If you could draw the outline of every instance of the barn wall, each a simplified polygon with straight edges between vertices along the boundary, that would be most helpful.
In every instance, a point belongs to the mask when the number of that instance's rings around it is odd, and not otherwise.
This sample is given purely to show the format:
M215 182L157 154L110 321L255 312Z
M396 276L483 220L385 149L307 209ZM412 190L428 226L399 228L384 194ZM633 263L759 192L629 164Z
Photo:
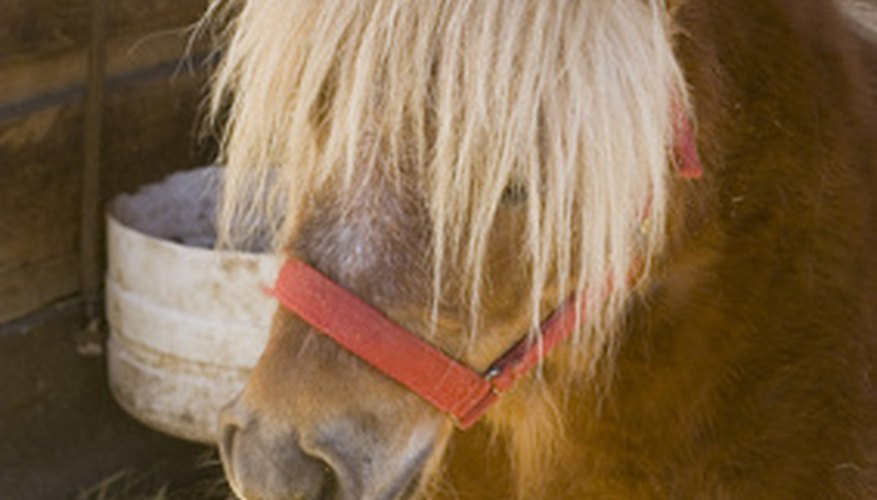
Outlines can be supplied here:
M90 0L5 0L0 17L0 324L32 312L60 298L75 295L80 289L79 247L87 66L89 53L91 4ZM193 52L194 64L181 63L189 36L186 29L202 13L207 0L108 0L105 91L102 104L104 128L101 138L101 201L177 170L207 162L211 147L196 140L197 120L204 78L197 47Z
M100 178L97 201L101 207L116 194L161 178L173 171L204 164L212 155L212 146L196 139L206 69L198 60L205 52L195 47L192 65L182 61L188 39L185 28L198 19L208 0L0 0L0 382L0 497L38 499L75 498L78 491L126 467L139 467L177 456L170 469L182 477L190 474L199 448L159 435L124 415L113 402L106 384L105 359L79 355L82 328L86 323L82 298L80 240L83 235L101 248L102 232L83 231L81 209L83 200L86 112L89 102L97 102L104 125L98 141ZM103 94L100 100L88 100L88 74L93 8L99 1L107 5Z

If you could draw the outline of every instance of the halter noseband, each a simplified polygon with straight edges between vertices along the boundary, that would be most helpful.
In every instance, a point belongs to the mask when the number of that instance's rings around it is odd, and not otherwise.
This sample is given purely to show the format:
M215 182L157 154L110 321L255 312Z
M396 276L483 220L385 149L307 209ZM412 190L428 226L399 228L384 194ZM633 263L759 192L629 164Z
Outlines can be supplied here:
M535 367L553 348L572 334L576 327L582 300L575 294L567 299L541 326L536 335L525 335L482 374L464 365L393 321L384 314L300 260L290 257L285 261L272 292L281 305L352 353L384 374L417 394L444 413L452 417L459 428L466 429L473 425L514 382ZM688 179L700 178L703 170L698 157L692 125L681 112L676 121L674 148L678 176Z
M282 306L296 314L304 321L383 373L419 395L441 411L452 416L459 427L465 429L473 425L497 399L499 394L510 388L517 379L537 364L541 356L571 334L575 326L574 297L570 299L543 324L540 332L541 342L532 342L526 335L482 374L462 364L393 321L379 311L298 259L288 258L282 267L273 292Z

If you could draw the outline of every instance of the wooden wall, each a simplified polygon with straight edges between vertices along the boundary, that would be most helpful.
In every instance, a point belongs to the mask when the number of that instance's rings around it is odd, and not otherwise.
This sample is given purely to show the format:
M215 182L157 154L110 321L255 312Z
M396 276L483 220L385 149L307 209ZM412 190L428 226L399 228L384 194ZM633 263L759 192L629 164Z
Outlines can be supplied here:
M80 288L79 249L87 76L93 2L89 0L3 0L0 10L0 324L36 310L61 298L76 295ZM197 139L200 103L203 95L204 73L203 52L196 48L188 62L183 60L189 36L187 29L201 15L207 0L107 0L105 89L101 103L103 127L100 137L101 205L115 194L158 179L172 171L204 164L212 154L211 146Z

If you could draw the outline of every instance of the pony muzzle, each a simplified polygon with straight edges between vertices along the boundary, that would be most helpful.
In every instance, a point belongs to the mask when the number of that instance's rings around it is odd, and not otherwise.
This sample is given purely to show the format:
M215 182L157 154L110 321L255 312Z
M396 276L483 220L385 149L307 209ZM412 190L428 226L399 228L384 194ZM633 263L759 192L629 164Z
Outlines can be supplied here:
M235 494L244 499L275 500L299 499L304 500L322 500L356 498L356 493L351 486L355 481L348 477L341 478L338 471L316 453L304 450L294 434L278 438L266 432L263 426L247 412L238 398L220 411L219 424L219 447L225 473Z

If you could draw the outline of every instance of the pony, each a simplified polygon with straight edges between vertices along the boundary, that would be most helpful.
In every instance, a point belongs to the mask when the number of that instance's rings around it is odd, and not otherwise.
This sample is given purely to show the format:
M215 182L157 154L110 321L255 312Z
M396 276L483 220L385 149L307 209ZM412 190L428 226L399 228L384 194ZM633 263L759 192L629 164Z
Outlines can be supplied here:
M325 321L350 317L349 304L367 304L375 336L392 327L489 380L492 363L520 341L536 354L534 365L469 429L326 333L330 329L285 306L278 307L267 346L242 393L220 413L219 444L226 475L238 496L249 499L392 499L409 498L732 499L877 498L876 382L877 217L873 197L877 136L877 58L871 38L830 0L357 0L213 0L206 17L222 57L212 80L212 126L220 127L226 168L219 222L222 240L230 247L264 239L356 300L323 303ZM569 337L548 350L544 324L573 297ZM426 371L427 383L442 387L446 374ZM697 175L683 175L686 146ZM416 369L420 359L402 359Z

